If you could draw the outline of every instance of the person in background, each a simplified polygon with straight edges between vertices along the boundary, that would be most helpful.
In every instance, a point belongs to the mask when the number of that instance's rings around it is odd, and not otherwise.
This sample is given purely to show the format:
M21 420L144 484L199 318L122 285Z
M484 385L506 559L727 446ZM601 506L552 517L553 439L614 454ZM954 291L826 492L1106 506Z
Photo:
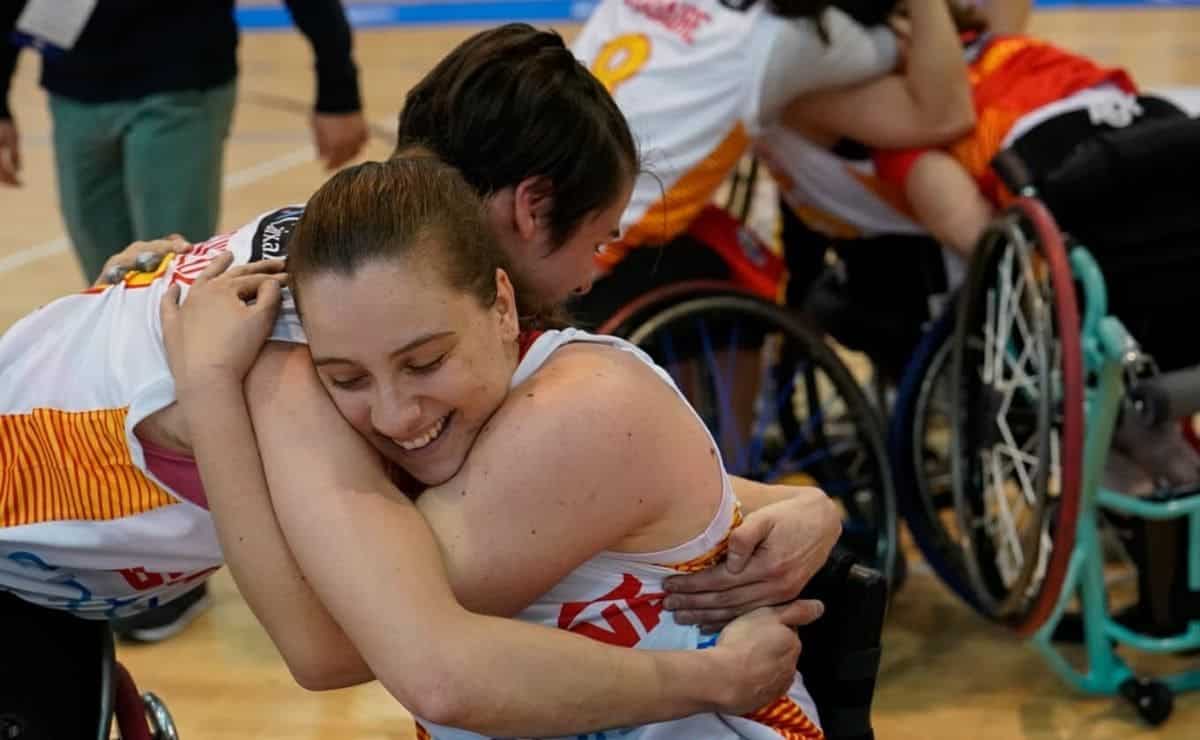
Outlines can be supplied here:
M219 219L223 150L230 128L236 95L238 31L234 15L234 0L176 0L166 3L149 0L96 0L90 9L75 11L52 0L17 0L0 4L0 185L20 186L21 152L18 124L9 106L8 93L22 44L42 50L41 86L48 92L61 211L88 283L96 279L105 260L132 242L175 232L197 242L216 233ZM352 32L338 0L286 0L287 7L316 54L316 99L311 123L318 155L331 170L355 158L367 140L367 127L362 113L356 66L352 56Z
M196 242L216 233L219 221L224 145L230 129L236 94L238 32L233 1L187 0L101 0L78 14L52 0L18 0L0 5L0 184L20 187L21 151L18 125L9 106L9 90L22 44L37 46L43 54L40 82L49 95L60 205L67 229L87 282L95 281L107 259L133 241L150 239L174 232ZM286 6L312 46L316 57L316 99L311 122L317 153L331 170L355 158L367 140L349 24L338 0L287 0ZM140 641L158 641L177 633L209 604L203 584L170 604L113 624L119 636Z

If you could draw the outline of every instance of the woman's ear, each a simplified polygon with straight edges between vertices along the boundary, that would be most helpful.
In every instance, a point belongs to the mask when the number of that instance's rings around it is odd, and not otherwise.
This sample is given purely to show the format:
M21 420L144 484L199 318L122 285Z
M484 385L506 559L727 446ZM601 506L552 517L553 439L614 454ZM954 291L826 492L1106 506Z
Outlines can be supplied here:
M519 314L513 285L504 268L497 268L495 277L496 283L496 299L493 307L502 339L507 342L516 340L520 332Z
M537 240L549 228L549 216L552 206L552 189L546 177L527 177L517 184L513 192L514 225L521 238L527 241Z

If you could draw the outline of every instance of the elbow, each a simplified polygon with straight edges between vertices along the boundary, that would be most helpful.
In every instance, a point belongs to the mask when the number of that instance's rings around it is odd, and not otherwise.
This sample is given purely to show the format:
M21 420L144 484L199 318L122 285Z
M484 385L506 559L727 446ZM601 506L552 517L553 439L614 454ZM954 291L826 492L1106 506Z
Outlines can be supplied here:
M368 682L374 678L373 672L360 660L350 660L340 656L331 656L307 655L301 656L284 654L285 662L295 682L307 691L316 692L327 691L345 688Z
M469 730L481 730L480 707L472 703L460 683L452 676L434 667L424 666L421 670L408 672L401 678L381 677L381 682L391 695L418 719L435 724Z

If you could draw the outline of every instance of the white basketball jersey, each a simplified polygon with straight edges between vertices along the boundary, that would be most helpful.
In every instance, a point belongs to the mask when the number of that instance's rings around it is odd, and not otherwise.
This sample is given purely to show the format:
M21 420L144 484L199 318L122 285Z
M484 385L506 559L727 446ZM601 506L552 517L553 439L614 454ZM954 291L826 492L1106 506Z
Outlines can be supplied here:
M743 3L745 10L730 0L602 0L572 46L575 53L607 87L629 123L649 176L640 176L622 222L623 240L606 251L601 263L615 264L630 246L665 243L683 232L730 173L753 139L776 118L787 101L806 92L855 82L890 71L895 61L895 43L890 33L881 29L865 30L836 9L827 10L822 19L830 41L823 41L814 21L782 18L769 12L764 2Z
M294 206L265 214L237 231L195 246L191 253L165 258L153 272L128 274L123 283L57 299L18 322L0 338L0 550L0 589L41 605L70 610L83 617L106 618L130 614L182 594L221 565L222 557L209 511L175 493L150 473L134 427L143 419L174 402L176 393L163 348L159 302L169 285L179 284L185 293L201 270L217 255L232 250L236 265L284 255L284 244L302 209ZM289 295L272 336L282 341L304 341Z
M774 126L757 142L756 151L774 179L787 205L811 228L836 238L867 238L888 234L924 234L925 230L915 222L903 195L896 187L877 178L871 160L851 161L811 142L798 133L781 126Z
M722 503L705 531L690 541L670 550L640 554L604 552L588 560L516 617L521 620L571 631L612 645L636 649L675 650L705 649L715 644L717 635L703 635L697 626L677 624L662 603L666 595L662 580L671 575L700 571L722 560L730 532L742 519L728 475L724 473ZM747 717L705 714L662 723L579 736L595 740L685 740L735 738L754 740L778 740L781 736L798 740L823 738L816 709L798 672L787 695ZM513 388L532 376L556 350L572 342L602 343L629 352L647 364L666 383L679 392L668 374L642 351L624 340L568 329L543 333L529 348L512 379ZM418 737L431 737L437 740L478 740L483 736L421 721ZM704 425L697 415L695 423ZM714 449L720 449L710 437Z

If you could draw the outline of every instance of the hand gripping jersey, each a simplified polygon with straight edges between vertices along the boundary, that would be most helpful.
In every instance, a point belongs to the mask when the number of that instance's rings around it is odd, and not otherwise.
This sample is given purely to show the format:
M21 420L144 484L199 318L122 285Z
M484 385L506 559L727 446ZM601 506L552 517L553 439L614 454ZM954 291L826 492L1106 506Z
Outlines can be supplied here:
M149 469L144 448L135 433L136 424L175 401L174 385L163 349L159 310L161 297L170 284L181 284L184 295L201 270L218 254L232 250L237 265L285 255L286 240L302 210L292 206L265 214L237 231L195 246L191 253L165 258L153 272L128 274L122 284L60 298L22 319L0 338L0 589L41 605L70 610L83 617L106 618L131 614L177 596L221 566L222 558L208 509L160 481ZM272 338L285 341L305 341L287 293Z
M724 473L721 506L705 531L690 541L666 551L639 554L603 552L588 560L516 617L521 620L567 630L608 644L630 648L659 650L704 649L716 643L716 636L702 635L698 627L676 624L671 613L663 609L663 579L671 575L700 571L717 563L724 555L729 534L742 520L728 475ZM813 740L824 738L814 704L797 672L788 695L746 717L705 714L652 725L588 734L589 740L710 740L722 738ZM621 339L569 330L545 332L532 343L515 372L510 387L516 387L537 372L556 350L572 342L603 343L630 353L651 367L663 381L679 392L668 374L639 349ZM481 735L439 726L419 720L418 737L440 740L478 740Z
M631 246L665 243L683 233L743 155L749 142L778 117L786 103L805 92L857 82L890 71L896 60L895 38L885 29L866 30L837 9L826 10L821 20L830 40L824 42L815 23L806 19L785 19L768 12L765 2L723 0L602 0L572 46L575 53L607 87L629 123L650 176L640 176L622 222L623 238L598 257L603 268L617 264Z

